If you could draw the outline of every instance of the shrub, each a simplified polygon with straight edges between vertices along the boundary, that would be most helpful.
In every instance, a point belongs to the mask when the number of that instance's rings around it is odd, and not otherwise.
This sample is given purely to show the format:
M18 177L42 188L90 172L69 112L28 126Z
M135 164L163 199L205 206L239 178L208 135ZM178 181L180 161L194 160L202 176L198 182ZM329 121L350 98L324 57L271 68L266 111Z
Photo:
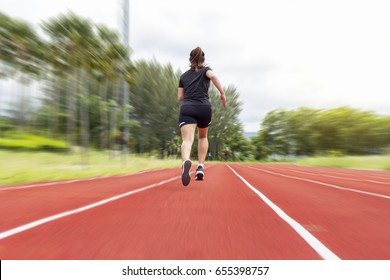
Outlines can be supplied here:
M12 138L0 138L0 149L16 150L39 151L61 152L65 152L69 150L69 146L65 142L61 141L33 135L27 135L21 134L19 135L13 135Z

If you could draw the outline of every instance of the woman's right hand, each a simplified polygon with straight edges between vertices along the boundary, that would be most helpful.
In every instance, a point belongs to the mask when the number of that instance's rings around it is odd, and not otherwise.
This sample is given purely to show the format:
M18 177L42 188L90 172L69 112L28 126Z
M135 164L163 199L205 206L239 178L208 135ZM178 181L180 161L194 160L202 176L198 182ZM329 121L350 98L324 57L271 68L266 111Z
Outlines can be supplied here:
M221 101L224 108L226 108L227 103L225 94L223 94L225 93L221 94Z

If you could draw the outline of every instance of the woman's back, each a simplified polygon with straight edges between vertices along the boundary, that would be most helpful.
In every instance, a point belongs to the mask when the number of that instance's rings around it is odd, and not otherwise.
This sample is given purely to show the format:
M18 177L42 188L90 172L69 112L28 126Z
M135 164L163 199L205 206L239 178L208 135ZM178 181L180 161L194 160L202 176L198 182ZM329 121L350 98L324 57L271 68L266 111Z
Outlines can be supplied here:
M182 74L180 78L179 87L182 87L184 90L184 98L183 105L210 105L209 95L208 92L210 84L210 79L207 77L206 72L211 69L208 67L203 67L195 71L191 69Z

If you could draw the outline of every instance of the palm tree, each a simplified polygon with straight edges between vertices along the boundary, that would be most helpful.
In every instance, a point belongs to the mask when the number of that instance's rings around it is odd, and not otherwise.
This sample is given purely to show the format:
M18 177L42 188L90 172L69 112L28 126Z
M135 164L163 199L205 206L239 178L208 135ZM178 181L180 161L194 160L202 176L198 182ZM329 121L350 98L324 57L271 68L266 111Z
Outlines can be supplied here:
M43 30L50 36L52 53L51 60L52 65L66 70L68 83L67 90L67 135L69 144L76 144L75 137L75 131L77 119L77 100L80 104L81 125L80 127L83 132L82 142L85 151L87 151L89 140L89 135L88 90L87 88L89 79L88 72L91 68L91 55L93 47L97 44L96 39L94 35L92 23L88 20L80 17L71 12L70 13L53 18L43 23Z
M41 75L43 52L43 42L28 23L24 21L10 18L10 17L0 12L0 60L3 66L13 70L8 73L5 73L5 76L15 76L20 89L18 92L18 99L16 103L16 108L12 110L16 117L18 123L23 126L26 124L26 117L29 112L29 107L31 103L29 95L30 91L26 88L30 83L32 78L37 78Z
M120 42L120 38L118 34L104 26L99 25L97 28L99 42L99 46L94 49L94 61L100 87L99 91L100 103L99 109L101 126L100 135L101 140L100 147L111 147L110 139L112 139L112 132L110 128L108 118L109 118L108 111L111 107L111 116L115 116L117 110L113 111L116 106L110 106L108 104L119 103L119 90L117 86L121 76L124 76L127 83L130 84L135 84L132 75L134 68L129 60L129 53L125 46ZM109 102L108 89L110 85L114 88L116 92L110 96L111 103ZM111 119L115 121L116 117Z
M89 110L92 100L97 100L91 96L92 94L91 89L98 80L99 84L99 91L100 104L99 108L101 132L101 137L106 130L107 132L108 121L107 110L109 98L115 102L119 103L119 96L116 89L116 85L122 76L129 83L134 83L131 72L134 70L129 59L129 53L126 47L120 43L119 36L114 32L103 26L96 26L86 19L80 17L72 13L69 13L49 20L43 23L43 28L50 37L51 55L49 60L53 68L61 71L65 71L68 82L67 93L67 109L68 113L67 132L69 143L77 143L74 139L77 111L79 111L80 119L80 125L79 127L82 132L81 141L85 151L89 147L90 127ZM108 91L109 87L113 88L114 93L109 96ZM79 110L77 110L76 104L79 104Z

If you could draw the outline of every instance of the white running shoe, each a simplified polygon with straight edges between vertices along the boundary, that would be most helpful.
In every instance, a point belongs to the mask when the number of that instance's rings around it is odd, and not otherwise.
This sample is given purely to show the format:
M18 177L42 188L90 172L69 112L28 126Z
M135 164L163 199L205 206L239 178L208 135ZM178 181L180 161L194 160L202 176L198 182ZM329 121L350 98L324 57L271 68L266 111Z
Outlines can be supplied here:
M203 166L199 165L198 166L196 171L195 180L204 180L204 170Z

